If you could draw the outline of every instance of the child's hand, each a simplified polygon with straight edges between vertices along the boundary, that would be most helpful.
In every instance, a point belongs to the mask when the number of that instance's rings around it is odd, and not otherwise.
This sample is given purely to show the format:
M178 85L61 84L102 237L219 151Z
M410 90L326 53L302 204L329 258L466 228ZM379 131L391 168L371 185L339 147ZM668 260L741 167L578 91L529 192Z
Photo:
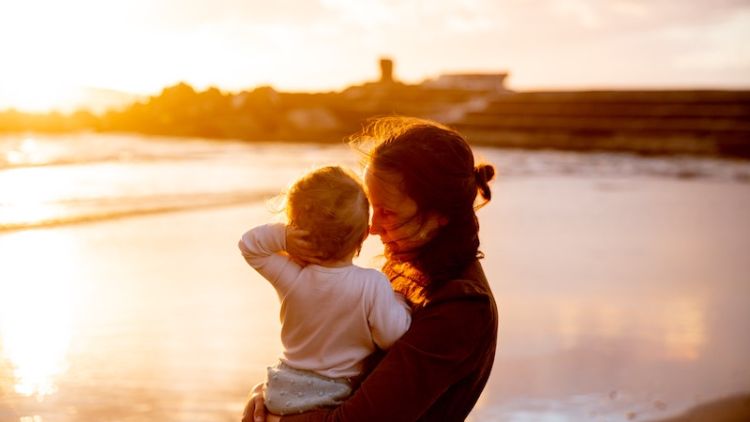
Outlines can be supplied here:
M309 264L319 264L323 262L318 252L311 241L307 240L309 232L287 224L286 229L286 251L295 262L302 266Z

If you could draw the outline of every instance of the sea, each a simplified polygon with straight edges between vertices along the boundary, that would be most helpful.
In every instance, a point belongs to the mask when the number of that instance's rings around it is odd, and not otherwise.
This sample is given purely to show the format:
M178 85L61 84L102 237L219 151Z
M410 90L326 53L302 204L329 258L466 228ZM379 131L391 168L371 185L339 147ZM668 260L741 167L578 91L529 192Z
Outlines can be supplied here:
M238 421L248 392L280 354L278 300L270 287L247 267L235 247L241 233L249 227L282 218L281 197L295 178L320 165L341 165L360 172L365 155L344 143L256 142L92 133L53 135L26 133L0 136L0 421ZM474 147L476 160L496 166L492 201L479 211L483 262L500 310L499 342L492 377L468 421L638 421L668 418L705 402L750 392L750 161L708 157L636 155L631 153L536 151ZM382 246L371 236L356 263L377 268L382 262Z

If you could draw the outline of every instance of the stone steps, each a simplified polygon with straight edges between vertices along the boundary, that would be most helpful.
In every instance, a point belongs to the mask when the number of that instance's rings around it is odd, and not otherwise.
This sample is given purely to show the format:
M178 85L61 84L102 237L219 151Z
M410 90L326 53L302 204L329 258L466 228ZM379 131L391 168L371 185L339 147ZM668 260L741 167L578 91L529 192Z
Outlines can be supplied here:
M586 91L580 92L528 92L503 95L493 99L484 109L467 113L452 125L476 143L507 147L591 150L627 150L646 153L679 153L720 155L750 158L750 91Z

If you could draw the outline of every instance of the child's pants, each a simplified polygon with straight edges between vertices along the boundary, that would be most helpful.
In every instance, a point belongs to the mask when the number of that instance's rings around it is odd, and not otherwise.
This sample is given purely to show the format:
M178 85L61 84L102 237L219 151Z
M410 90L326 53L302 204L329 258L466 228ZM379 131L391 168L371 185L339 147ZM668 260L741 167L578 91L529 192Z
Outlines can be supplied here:
M351 384L345 379L332 379L310 371L295 369L283 363L280 363L267 369L267 379L264 398L266 408L272 413L282 415L298 413L324 406L334 406L342 403L352 392Z

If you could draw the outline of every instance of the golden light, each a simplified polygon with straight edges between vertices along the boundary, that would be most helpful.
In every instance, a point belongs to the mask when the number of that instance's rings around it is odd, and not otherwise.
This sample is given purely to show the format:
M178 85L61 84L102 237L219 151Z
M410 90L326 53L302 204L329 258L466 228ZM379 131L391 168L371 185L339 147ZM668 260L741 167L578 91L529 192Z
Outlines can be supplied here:
M7 150L5 160L8 164L18 165L35 162L37 158L38 144L34 137L26 137L15 148Z
M670 298L657 304L645 302L637 315L628 312L624 304L613 301L600 300L592 301L588 304L572 299L558 303L558 330L563 348L577 348L588 335L612 339L627 337L628 333L638 333L645 341L641 343L651 349L643 352L665 359L679 361L686 361L698 359L706 340L705 304L694 298Z
M55 377L65 370L66 356L72 333L72 312L75 307L76 296L74 286L77 262L75 258L76 250L74 239L58 231L26 231L6 234L0 238L0 256L4 257L0 275L0 339L2 359L9 362L13 370L12 386L18 394L41 397L55 393Z
M697 359L706 340L706 334L705 311L700 302L689 298L680 298L665 302L663 327L664 333L664 349L667 358L684 361Z
M0 53L3 57L3 67L0 71L0 109L14 108L22 111L33 112L44 112L56 109L71 109L80 92L76 82L78 75L75 67L70 65L78 59L76 51L82 48L85 28L77 20L82 18L69 17L65 7L47 2L40 4L36 2L14 2L6 12L6 16L0 19L0 38L15 41L3 44Z
M577 347L584 328L581 324L582 312L580 305L572 301L562 301L559 306L558 325L559 323L558 331L561 338L562 346L567 349Z
M63 83L52 83L34 78L13 81L12 86L3 89L2 96L0 99L0 110L11 108L21 111L28 112L46 112L54 110L61 111L70 111L74 109L80 98L81 94L81 89L72 85L67 85Z
M55 168L43 167L8 168L0 173L0 191L4 193L0 199L0 222L11 226L23 223L33 223L45 221L59 215L61 205L58 201L76 191L76 179L70 176L69 172L61 175ZM36 143L33 138L26 138L18 148L8 151L5 158L7 162L33 163L36 151Z
M622 336L628 322L628 315L620 304L597 300L587 304L572 298L558 304L558 329L563 347L571 348L580 346L581 341L585 341L586 336L595 336L603 338L614 339Z

